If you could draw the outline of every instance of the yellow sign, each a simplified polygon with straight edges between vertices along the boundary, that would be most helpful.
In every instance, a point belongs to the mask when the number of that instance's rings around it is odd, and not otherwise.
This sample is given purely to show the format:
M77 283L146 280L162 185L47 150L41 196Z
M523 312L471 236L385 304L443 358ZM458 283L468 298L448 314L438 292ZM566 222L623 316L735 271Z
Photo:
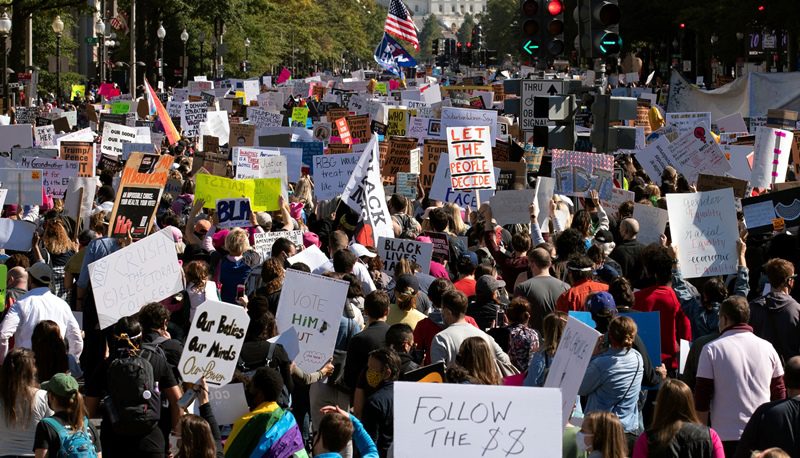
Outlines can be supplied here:
M279 178L260 178L255 180L255 188L254 197L251 201L254 207L263 208L266 210L258 210L261 211L275 211L280 209L279 202L279 198L282 193L282 180Z
M386 82L377 82L375 86L375 92L382 95L387 96L388 94L388 86Z
M256 211L272 211L279 210L278 198L281 194L281 182L280 178L258 179L232 179L206 174L196 174L196 183L195 198L204 200L206 207L213 209L218 199L241 198L249 198L251 202L251 210Z
M292 118L291 116L292 125L299 125L300 127L304 127L307 125L307 121L309 109L306 107L294 107L292 111Z
M71 88L71 100L77 98L81 99L85 98L85 85L72 85Z
M408 123L408 110L397 108L390 108L388 111L388 122L386 135L391 136L405 136L407 131Z

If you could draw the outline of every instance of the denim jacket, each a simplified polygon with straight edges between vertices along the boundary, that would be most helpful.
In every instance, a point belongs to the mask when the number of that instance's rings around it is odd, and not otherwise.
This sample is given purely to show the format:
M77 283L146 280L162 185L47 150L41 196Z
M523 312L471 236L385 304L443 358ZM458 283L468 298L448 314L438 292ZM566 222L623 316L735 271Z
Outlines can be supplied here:
M673 281L672 286L684 312L691 322L692 332L692 337L696 338L713 333L718 332L719 312L720 303L712 303L708 309L702 303L701 294L692 286L684 280L679 270L673 268ZM746 298L749 293L749 271L747 267L739 266L737 272L733 294ZM730 279L726 278L726 285Z
M589 363L578 393L582 396L588 396L585 412L602 411L615 413L620 419L626 433L639 433L639 425L637 405L639 397L643 375L643 361L641 356L635 349L610 349L593 357Z

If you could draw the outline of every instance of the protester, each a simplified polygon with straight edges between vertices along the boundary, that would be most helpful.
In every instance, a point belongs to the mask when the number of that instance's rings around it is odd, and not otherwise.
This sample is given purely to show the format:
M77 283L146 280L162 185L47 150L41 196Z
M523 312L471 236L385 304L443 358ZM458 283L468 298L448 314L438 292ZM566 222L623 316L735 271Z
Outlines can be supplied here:
M341 452L350 442L351 438L362 458L375 458L379 456L377 447L358 419L340 408L332 406L326 406L320 411L324 415L319 423L319 430L314 442L313 449L314 456L320 458L342 458Z
M608 291L608 284L597 282L593 280L594 265L591 259L583 255L575 255L569 259L566 265L568 280L571 288L560 295L555 305L559 311L567 312L572 311L585 311L584 306L586 302L586 298L591 294L600 291Z
M500 385L502 382L501 376L491 348L483 338L479 337L469 337L463 341L456 356L456 361L448 368L448 380L461 378L461 383L466 383L488 385ZM455 375L454 372L462 372L462 375Z
M531 316L530 309L530 305L525 298L518 297L512 300L506 313L509 323L507 327L508 333L509 350L507 351L513 365L522 372L526 371L532 355L539 351L540 341L539 333L528 325Z
M776 350L782 362L800 354L800 304L790 295L796 279L795 269L792 263L783 259L776 258L768 261L764 267L764 271L769 281L771 288L770 292L766 295L753 301L750 306L750 318L749 323L755 335L770 342Z
M4 361L0 373L0 408L2 408L2 421L0 421L0 433L3 439L0 443L0 456L29 456L33 450L34 436L39 421L46 417L52 415L48 402L46 391L39 389L34 355L29 349L19 348L11 351Z
M420 367L412 358L411 352L414 347L414 343L413 330L407 324L401 323L390 326L385 336L385 340L387 348L393 350L397 355L400 361L399 372L401 379L404 374Z
M532 328L538 331L542 331L542 321L544 317L556 310L556 304L559 297L570 288L568 284L550 275L553 260L550 253L542 247L538 247L528 252L528 264L531 270L532 277L524 282L517 285L514 290L515 295L525 297L531 305L531 315L530 324Z
M351 338L347 347L346 363L344 369L343 383L352 393L355 391L359 377L367 367L369 353L385 346L385 339L389 326L386 322L390 307L388 294L381 291L376 291L367 295L365 299L365 310L367 317L367 327L362 331ZM361 413L357 411L357 416Z
M54 410L53 415L43 419L37 424L33 448L37 457L52 456L60 456L71 451L66 449L64 436L71 436L69 442L73 450L81 450L85 453L90 454L95 453L97 457L102 457L99 435L94 426L89 422L87 413L77 380L66 374L56 374L53 378L43 383L41 388L47 392L48 405Z
M194 321L194 317L197 307L207 300L219 301L219 297L215 282L210 281L210 275L208 263L201 260L196 260L189 263L184 267L186 282L187 285L185 290L189 300L190 309L189 316L190 323Z
M396 302L390 305L389 312L386 322L390 325L401 323L409 325L412 329L416 326L418 322L425 318L424 314L417 310L417 294L419 291L419 281L412 275L402 275L397 280L394 291L395 300Z
M609 257L618 263L621 268L621 274L627 278L635 285L639 287L643 286L641 281L643 277L643 258L642 253L646 245L639 242L637 238L640 229L638 221L632 218L627 218L620 221L619 227L620 243L618 243L610 254Z
M170 434L169 441L170 453L173 458L191 457L210 458L220 458L224 457L219 428L209 401L208 389L205 378L201 378L200 383L193 387L197 394L197 402L199 406L199 416L191 414L183 415L177 425L175 434Z
M617 416L612 413L606 412L593 412L588 414L584 417L580 432L578 432L576 438L578 450L589 452L588 458L624 458L628 456L628 449L623 428L621 423Z
M551 365L568 320L568 315L563 312L553 312L545 317L543 321L542 343L539 348L539 351L534 354L529 363L526 376L524 380L524 386L539 387L544 386L549 369Z
M400 359L394 351L389 349L379 349L370 352L366 373L367 383L374 391L366 400L361 418L365 430L376 443L381 458L385 458L393 440L394 420L394 394L393 383L398 379L400 372Z
M58 324L50 320L43 320L35 327L31 338L32 344L32 349L35 355L38 379L43 380L48 380L58 373L68 373L77 379L81 379L83 374L77 360L74 355L68 353L67 348L62 337Z
M493 275L482 275L478 280L476 284L476 294L473 300L469 301L467 310L467 314L474 318L480 329L485 330L506 325L504 307L499 303L501 300L501 293L506 284L503 280L497 280Z

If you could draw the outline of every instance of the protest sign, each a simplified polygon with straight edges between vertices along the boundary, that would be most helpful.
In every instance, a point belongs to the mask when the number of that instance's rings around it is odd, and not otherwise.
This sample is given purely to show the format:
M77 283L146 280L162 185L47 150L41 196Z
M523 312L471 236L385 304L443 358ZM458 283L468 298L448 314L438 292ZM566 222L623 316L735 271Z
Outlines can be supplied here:
M571 196L587 197L590 190L597 190L600 200L610 200L613 186L613 176L614 159L613 155L554 149L552 153L552 176L555 180L555 193Z
M312 129L314 138L320 142L324 143L328 142L331 136L331 123L325 122L315 122Z
M360 214L364 223L371 226L374 239L373 244L380 237L392 237L394 233L379 169L380 161L377 142L377 136L373 136L362 155L342 194L343 202Z
M267 339L268 342L280 344L285 349L290 361L296 359L299 354L299 342L297 330L293 327L291 327L273 338Z
M251 219L252 212L250 208L250 202L249 198L236 198L232 199L219 199L216 203L216 209L218 221L217 226L221 228L248 227L252 226Z
M377 247L379 255L383 262L383 271L390 275L394 275L396 264L402 259L407 259L419 265L423 273L429 273L432 256L433 246L431 243L424 243L411 240L380 237Z
M765 127L761 127L757 130L754 152L750 185L754 188L771 188L773 184L785 182L791 148L794 140L794 134L790 131Z
M248 118L257 128L268 127L278 127L282 125L283 115L279 113L274 113L260 108L252 107L248 107Z
M5 203L7 196L8 190L6 189L0 189L0 208L5 205Z
M707 131L711 129L711 112L681 113L674 112L672 113L667 112L666 115L666 123L677 128L681 135L692 131L698 124L702 124Z
M408 110L399 108L390 108L388 111L388 121L386 134L392 136L398 136L403 137L407 135L409 114Z
M252 211L275 211L280 210L279 199L284 192L285 188L280 178L260 178L253 179L254 185L253 195L251 199L251 205Z
M665 233L665 228L668 221L668 214L666 210L649 205L635 203L634 206L633 218L639 222L639 232L637 236L638 241L646 245L653 243L660 243L660 236Z
M745 123L741 113L737 112L719 119L716 122L719 133L744 133L748 132L746 123Z
M230 124L230 132L228 141L229 147L254 146L255 144L255 132L256 126L251 124Z
M349 145L353 143L346 117L341 117L334 122L337 129L338 136L340 144L341 143Z
M41 205L42 199L43 174L41 170L0 168L0 187L8 190L7 202L22 205Z
M32 247L32 238L36 230L36 225L32 222L16 220L12 220L7 218L0 218L0 249L10 250L24 252L30 251Z
M747 180L723 176L712 175L701 173L699 173L696 185L698 191L707 191L728 188L732 188L736 198L744 198L749 184Z
M300 350L298 357L294 362L302 370L309 373L319 370L333 355L339 321L347 296L349 286L348 282L290 269L286 273L280 296L276 318L278 331L282 332L293 326L297 330Z
M0 303L5 304L6 295L7 287L7 266L4 264L0 266Z
M39 126L34 129L34 142L37 147L46 147L55 146L55 131L52 125L46 126Z
M385 184L394 184L397 172L410 172L410 152L417 146L417 142L414 138L391 137L389 141L389 145L386 157L381 159L381 175Z
M355 143L367 143L371 137L370 124L370 118L368 114L362 114L364 115L348 116L346 118L350 134Z
M290 258L286 259L289 264L302 263L308 266L312 272L328 262L329 260L325 254L315 245L311 245Z
M308 141L298 142L292 141L289 145L291 148L302 149L302 167L309 167L310 173L308 174L313 174L314 157L323 154L324 144L320 141Z
M527 175L526 164L523 162L496 161L496 159L493 164L495 168L499 168L500 172L497 176L497 190L504 190L525 189L527 186Z
M309 111L308 107L292 107L291 125L293 126L305 128L307 124L308 115Z
M181 127L183 130L183 136L189 138L195 138L199 136L199 124L206 121L208 108L206 102L202 101L203 102L190 102L182 104L181 117Z
M621 313L621 315L631 318L637 324L637 334L642 339L650 359L656 366L661 364L662 360L661 335L660 318L660 312L655 311L649 312Z
M38 158L29 158L25 157L20 162L20 167L27 169L38 169L42 171L42 183L46 195L56 198L63 198L68 186L70 178L78 176L79 164L74 161L68 161L56 159Z
M33 127L29 124L17 124L15 125L0 125L0 152L10 152L14 147L29 148L33 146Z
M137 313L142 306L150 302L158 302L184 289L182 271L179 264L171 230L166 228L90 264L89 273L101 330L111 326L121 318Z
M196 187L195 198L199 200L204 200L209 209L218 199L253 197L255 189L255 182L250 179L236 180L205 174L197 174L196 179Z
M94 177L96 164L95 157L95 147L94 143L81 141L65 141L60 143L60 158L64 160L75 161L79 163L79 177Z
M51 148L42 148L36 147L34 148L12 148L11 153L11 159L13 162L20 163L23 158L32 158L36 157L43 158L49 158L53 159L58 158L60 150Z
M451 178L450 187L455 190L476 189L496 189L496 179L492 162L492 154L488 136L489 130L485 127L459 126L447 128L447 137L449 157L449 167Z
M616 187L612 188L612 195L610 200L602 203L603 207L609 216L613 216L617 215L620 205L625 202L630 201L634 201L635 197L635 193L631 191L627 191Z
M330 200L342 194L349 179L357 165L361 154L338 154L336 155L324 155L314 156L313 176L315 187L314 191L315 195L318 200Z
M204 376L207 383L219 386L227 385L232 379L250 320L246 310L242 306L208 300L197 307L184 347L178 367L182 380L195 381Z
M753 234L762 233L771 233L773 229L773 219L782 218L787 228L794 227L800 225L800 188L793 188L784 190L772 192L741 200L745 223L749 233Z
M214 417L220 426L232 425L241 417L249 412L243 383L230 383L224 386L214 387L209 387L208 394L209 403L210 407L214 413ZM197 410L193 413L200 415L199 407L196 401Z
M497 111L491 110L480 110L463 108L443 107L441 111L441 124L440 139L446 139L447 131L447 127L463 127L474 126L489 127L489 136L487 139L491 141L491 146L494 147L497 134Z
M401 195L413 201L417 198L417 190L418 174L414 173L398 172L396 175L396 193Z
M120 156L123 152L122 145L125 143L132 143L136 138L137 131L136 127L130 127L108 122L104 123L101 145L101 152L105 154L115 155Z
M497 191L490 201L492 215L498 225L515 224L530 224L529 207L534 200L535 194L535 190L531 189L524 189L522 190L507 190Z
M260 167L260 159L278 155L280 151L262 148L238 147L233 147L233 157L236 168L236 179L249 178L261 178Z
M98 177L78 177L70 179L65 195L64 206L64 214L73 218L76 222L80 221L80 229L84 229L88 228L89 219L93 208L94 198L97 187ZM76 234L81 230L76 228Z
M684 277L691 278L731 274L736 272L738 260L736 249L736 241L739 237L733 193L729 187L721 190L682 194L672 193L666 195L672 241L679 246L679 267Z
M271 252L272 246L277 239L281 238L285 238L289 240L297 246L303 246L303 232L298 230L299 231L273 231L253 234L254 240L253 249L259 254L262 261L264 261L271 257Z
M124 238L130 233L134 241L146 237L155 220L155 213L159 204L162 190L160 187L125 184L120 186L112 213L108 229L108 237Z
M711 134L710 130L702 125L697 125L691 131L686 133L670 144L671 157L677 166L675 167L678 172L683 174L690 183L696 183L698 174L702 172L721 176L731 169L730 165ZM786 154L788 157L788 148L791 142L787 142Z
M174 161L174 157L170 155L163 155L136 153L131 154L125 165L121 178L120 183L126 185L136 185L155 186L160 188L164 187L167 181L169 172Z
M572 407L576 397L569 399L557 389L458 384L394 382L394 456L398 458L409 458L439 456L444 457L459 456L463 457L504 458L511 456L527 456L562 457L562 429L566 421L559 421L561 404L567 402Z
M561 388L561 421L558 426L563 425L570 419L576 397L598 339L601 333L570 316L559 343L544 384L545 388Z
M287 157L277 155L273 156L261 157L259 160L259 170L260 178L276 178L280 180L281 186L281 194L286 202L288 202L288 189L287 166Z
M683 374L690 350L691 346L691 342L680 338L679 357L679 374Z
M420 181L423 188L426 192L430 191L439 164L441 153L448 153L447 142L443 140L425 140L423 148L422 161L420 173Z

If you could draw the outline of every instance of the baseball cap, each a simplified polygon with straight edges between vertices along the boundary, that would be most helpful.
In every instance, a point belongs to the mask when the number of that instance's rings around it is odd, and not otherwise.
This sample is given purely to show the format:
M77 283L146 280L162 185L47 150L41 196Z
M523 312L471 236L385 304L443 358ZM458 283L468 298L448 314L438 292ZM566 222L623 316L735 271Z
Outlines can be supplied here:
M607 292L599 292L589 296L586 305L586 309L590 311L592 315L600 317L614 317L618 313L613 296Z
M476 293L488 295L501 288L506 286L506 284L503 280L499 280L495 278L490 275L482 275L478 280L476 284Z
M601 229L596 232L594 236L594 239L601 243L613 243L614 239L613 235L610 231L605 229Z
M377 255L367 249L364 245L358 243L354 243L349 246L350 251L358 257L366 256L369 257L374 257Z
M476 253L471 251L468 251L464 253L459 257L459 264L468 262L472 264L473 268L477 266L479 262L478 257Z
M396 283L395 290L400 292L404 292L410 289L415 293L419 291L419 282L416 277L412 275L406 274L407 275L402 275L398 278Z
M272 218L270 214L266 212L257 212L256 215L256 221L259 226L265 226L272 223Z
M28 268L28 274L34 279L38 282L42 284L48 284L52 281L53 275L53 271L50 266L43 262L40 261L35 263Z
M57 373L48 381L41 384L41 389L42 389L59 397L70 397L79 390L78 382L70 375L63 373Z

